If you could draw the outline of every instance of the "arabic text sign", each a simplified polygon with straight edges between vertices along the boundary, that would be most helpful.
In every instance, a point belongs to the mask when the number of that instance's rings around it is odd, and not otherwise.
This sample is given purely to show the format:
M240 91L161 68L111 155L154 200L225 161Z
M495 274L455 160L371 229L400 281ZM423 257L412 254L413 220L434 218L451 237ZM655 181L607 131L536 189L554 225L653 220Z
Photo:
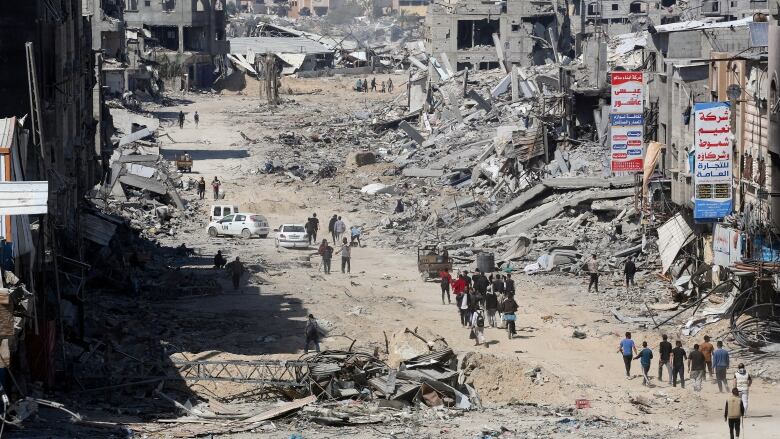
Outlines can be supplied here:
M711 220L724 217L731 213L732 201L732 151L730 125L730 108L728 103L720 102L694 104L694 167L693 171L695 184L694 203L694 218L698 220Z
M611 133L610 137L611 151L611 172L630 172L641 171L643 168L643 139L644 133L643 116L640 114L610 114Z
M611 106L610 113L635 114L643 114L643 76L642 72L611 72Z

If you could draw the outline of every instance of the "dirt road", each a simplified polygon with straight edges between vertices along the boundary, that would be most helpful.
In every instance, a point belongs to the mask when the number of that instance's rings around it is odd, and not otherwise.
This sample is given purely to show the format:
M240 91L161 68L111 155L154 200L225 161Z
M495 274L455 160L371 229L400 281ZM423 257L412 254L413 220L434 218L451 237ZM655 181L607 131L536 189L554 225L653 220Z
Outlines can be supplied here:
M353 249L352 274L341 274L335 257L332 275L322 274L314 249L296 250L276 249L272 239L209 238L205 232L208 202L203 202L202 218L167 243L193 247L202 257L210 257L220 248L230 259L239 255L254 271L240 292L233 293L228 278L219 278L227 294L213 297L182 300L173 307L182 311L206 309L228 322L231 316L256 317L256 322L237 333L229 330L197 346L201 350L221 350L223 356L301 355L305 316L311 312L330 330L322 348L347 348L353 343L361 350L384 349L384 335L408 328L427 328L443 336L458 353L476 351L486 355L472 375L477 390L489 405L501 405L514 400L546 404L573 405L574 399L587 398L593 404L588 414L617 417L638 430L633 436L644 437L679 429L686 437L723 437L727 427L722 420L723 395L718 395L716 385L707 381L701 394L654 381L652 388L642 387L638 361L634 365L633 379L626 381L617 345L627 327L612 319L608 303L598 303L582 293L584 280L560 275L529 277L517 274L520 336L509 341L502 329L486 329L490 347L474 347L466 329L460 326L454 305L442 305L437 284L423 282L417 272L415 255L410 251L378 246L381 229L366 230L361 248ZM350 92L351 79L329 80L288 81L284 86L310 93L283 97L295 100L274 109L258 106L258 97L243 95L186 95L181 107L160 109L160 115L199 111L200 127L188 123L183 130L169 123L162 153L167 156L187 150L195 160L193 177L219 175L229 202L239 204L242 210L264 214L274 227L287 222L300 223L316 211L326 229L328 218L335 213L343 215L347 224L372 224L391 214L395 200L388 198L385 212L368 211L339 199L340 192L376 179L371 166L314 184L278 175L255 175L257 169L274 156L280 131L304 132L311 121L371 108L367 101L390 100L393 96ZM780 418L780 406L776 405L777 384L759 380L751 394L751 417L747 419L747 430L752 437L773 437ZM480 431L480 422L490 422L476 413L459 419L443 437L464 437ZM533 385L524 371L540 366L548 381ZM636 341L648 340L656 350L661 333L634 331ZM629 400L638 395L654 401L647 414ZM302 151L299 160L306 161L328 151ZM585 339L571 338L575 329L588 335ZM654 361L651 374L658 372ZM670 326L671 339L677 338ZM685 340L688 349L694 342Z

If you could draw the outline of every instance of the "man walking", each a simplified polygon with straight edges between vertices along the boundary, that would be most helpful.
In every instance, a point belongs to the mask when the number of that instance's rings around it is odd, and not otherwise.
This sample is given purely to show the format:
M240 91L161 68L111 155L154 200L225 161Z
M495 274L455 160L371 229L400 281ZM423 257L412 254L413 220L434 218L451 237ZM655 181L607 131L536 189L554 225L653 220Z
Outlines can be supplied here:
M691 380L693 380L693 390L697 392L701 391L703 380L706 374L705 367L705 358L703 353L699 349L700 345L695 344L692 351L688 355L688 370Z
M671 343L669 342L666 334L662 335L662 340L659 347L659 355L658 378L659 382L662 381L663 369L665 367L667 371L668 379L669 383L672 384L672 369L670 360L673 348Z
M349 274L351 269L351 247L348 242L347 238L343 238L341 248L337 253L341 253L341 272L344 273Z
M202 200L205 196L205 191L206 185L204 177L201 176L200 180L198 182L197 190L199 198Z
M450 290L450 286L452 282L452 277L449 272L449 268L444 268L440 273L441 300L443 305L446 303L444 301L446 293L447 303L451 304Z
M714 351L714 346L710 342L710 337L706 335L704 337L704 342L700 345L699 350L704 355L706 368L710 375L710 379L714 378L713 366L712 361L712 355Z
M335 231L335 224L337 220L337 216L338 215L334 214L329 221L328 231L332 236L332 242L334 242L334 245L338 243L337 238Z
M626 331L625 337L620 343L617 352L622 354L626 373L626 379L631 379L630 371L631 367L631 363L633 356L638 354L634 341L631 338L631 333ZM594 257L595 260L595 254Z
M743 363L740 363L737 370L734 375L734 387L738 390L744 409L744 413L746 414L748 407L748 395L749 389L752 384L752 378L746 369Z
M723 393L724 389L728 390L727 371L729 364L729 354L727 350L723 348L723 343L720 339L717 343L717 349L713 352L712 357L713 366L715 370L715 375L720 394Z
M634 359L640 359L640 363L642 368L643 374L643 385L648 386L650 385L650 381L648 376L653 356L652 350L648 346L647 342L643 341L642 345L643 347L642 351L640 351Z
M483 310L478 306L472 314L471 323L471 328L473 337L475 340L475 347L484 343L487 348L487 345L484 334L485 319Z
M194 115L194 122L196 126L196 129L199 125L199 115L197 111L196 111Z
M319 326L316 320L312 314L309 314L305 329L305 353L308 353L310 343L314 344L316 352L319 353L320 351L319 338L320 340L320 333Z
M388 78L387 84L388 92L391 93L393 92L393 83L391 78Z
M588 289L589 293L594 285L596 293L598 293L598 284L599 274L598 272L599 268L599 264L595 254L591 254L591 258L587 263L587 268L589 273L590 279Z
M185 115L181 109L178 116L178 120L180 128L181 129L182 129L184 124L185 119Z
M313 215L307 219L306 228L307 234L309 238L309 244L314 244L317 240L317 234L319 227L319 220L316 213L313 213Z
M513 297L515 294L515 285L514 281L511 277L511 274L507 274L504 280L504 293L508 296Z
M221 183L217 176L215 176L214 179L211 184L212 185L214 201L219 199L219 195Z
M480 305L484 305L485 296L487 292L488 287L490 283L487 277L477 268L477 274L472 279L477 300Z
M376 86L377 84L375 76L374 78L372 78L370 85L372 93L373 92L375 92L377 88Z
M498 289L498 290L494 287L489 290L486 294L485 299L485 305L487 316L488 324L494 329L497 325L496 318L498 307L498 293L504 288L502 283L502 288ZM494 286L496 285L496 282L494 281ZM500 279L500 274L497 278Z
M330 274L331 268L331 262L333 254L334 249L329 245L327 240L323 239L318 251L322 258L323 272L326 274Z
M506 296L506 297L501 305L504 315L502 318L506 321L506 323L509 328L510 338L516 334L516 312L518 311L519 307L513 296Z
M344 222L342 221L342 217L338 216L337 220L334 224L334 231L336 236L335 236L337 240L341 240L342 236L346 230L346 226ZM346 241L346 238L343 239Z
M462 326L467 326L470 321L470 309L472 296L468 292L468 287L464 288L462 293L458 295L458 290L460 286L460 280L465 287L465 280L461 274L458 282L455 283L456 298Z
M636 272L636 266L633 260L630 256L626 261L624 267L625 283L627 292L631 286L635 286L634 280L634 276Z
M734 439L736 434L736 438L739 438L741 421L745 414L745 406L740 398L738 389L734 388L732 390L732 395L727 398L724 411L724 420L728 423L730 435L730 439Z
M234 286L234 290L238 290L239 288L241 278L245 270L243 265L237 256L234 261L230 262L227 266L227 268L231 274L233 286Z
M682 342L678 340L676 342L676 347L672 351L672 386L676 388L678 376L679 377L681 386L683 388L685 388L684 367L684 362L687 357L686 351L682 348Z

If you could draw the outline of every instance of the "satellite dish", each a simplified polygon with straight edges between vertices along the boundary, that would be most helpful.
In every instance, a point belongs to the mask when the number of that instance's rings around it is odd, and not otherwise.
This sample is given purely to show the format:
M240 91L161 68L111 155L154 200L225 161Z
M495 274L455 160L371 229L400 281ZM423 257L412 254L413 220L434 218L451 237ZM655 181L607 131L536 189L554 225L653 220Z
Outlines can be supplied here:
M733 84L729 85L726 91L727 96L731 101L735 101L741 96L742 92L741 87L737 84Z

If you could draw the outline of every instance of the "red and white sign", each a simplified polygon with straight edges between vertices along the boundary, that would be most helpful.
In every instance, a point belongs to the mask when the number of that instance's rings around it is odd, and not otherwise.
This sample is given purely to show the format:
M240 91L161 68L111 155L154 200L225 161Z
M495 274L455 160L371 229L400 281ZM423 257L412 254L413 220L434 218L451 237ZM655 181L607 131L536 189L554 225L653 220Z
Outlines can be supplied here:
M644 88L642 72L611 72L611 103L610 114L643 114L643 94Z

